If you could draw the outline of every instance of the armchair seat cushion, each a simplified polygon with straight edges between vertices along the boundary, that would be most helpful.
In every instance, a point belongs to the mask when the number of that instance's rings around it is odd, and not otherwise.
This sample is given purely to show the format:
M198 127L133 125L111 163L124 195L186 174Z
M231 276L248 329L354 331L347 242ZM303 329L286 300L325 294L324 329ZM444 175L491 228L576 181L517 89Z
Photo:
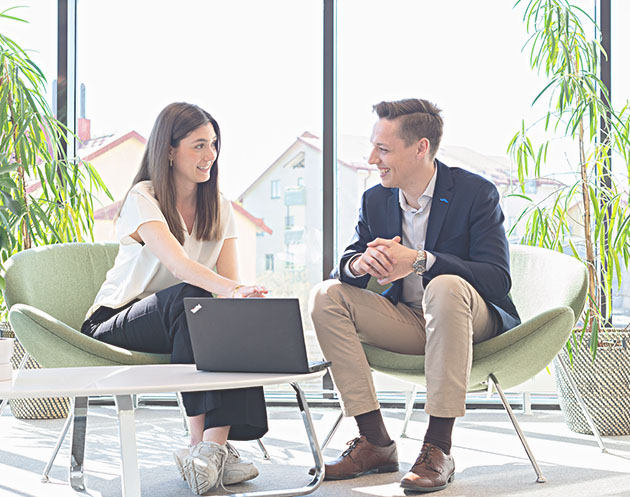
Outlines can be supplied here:
M504 388L510 388L526 381L545 368L562 348L568 339L572 329L585 304L588 283L586 269L579 261L566 255L537 247L511 246L512 296L523 321L520 325L496 337L473 346L473 361L468 386L468 392L485 390L488 377L492 373ZM426 385L424 369L425 356L395 353L363 343L367 359L372 369L421 385ZM375 289L372 280L368 288Z
M85 335L41 310L25 304L15 304L11 309L9 318L16 335L27 351L44 367L70 367L149 364L170 363L170 354L154 354L127 350L101 342Z

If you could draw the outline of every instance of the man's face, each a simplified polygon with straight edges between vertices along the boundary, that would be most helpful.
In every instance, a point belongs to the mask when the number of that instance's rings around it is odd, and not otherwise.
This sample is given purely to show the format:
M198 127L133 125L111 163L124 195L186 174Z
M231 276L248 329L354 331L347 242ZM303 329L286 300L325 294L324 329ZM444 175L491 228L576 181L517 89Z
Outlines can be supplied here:
M373 147L368 162L377 166L379 171L381 183L386 188L403 188L411 183L418 173L417 154L417 143L412 143L408 147L398 133L399 124L398 120L379 119L374 126L371 141Z

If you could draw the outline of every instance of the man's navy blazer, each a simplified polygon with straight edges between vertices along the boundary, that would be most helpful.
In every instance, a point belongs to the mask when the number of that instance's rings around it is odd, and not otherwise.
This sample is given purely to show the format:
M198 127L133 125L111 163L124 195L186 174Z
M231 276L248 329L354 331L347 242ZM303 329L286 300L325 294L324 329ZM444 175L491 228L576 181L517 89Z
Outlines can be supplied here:
M511 287L511 279L509 269L509 248L503 225L504 216L499 203L499 195L495 186L480 176L460 168L451 168L436 160L437 176L428 223L424 249L432 253L436 259L431 268L422 275L425 288L432 278L442 274L458 275L471 284L486 302L496 310L502 322L501 333L521 323L518 313L508 293ZM364 192L357 226L351 242L331 276L354 286L365 288L370 280L369 275L357 278L348 278L343 269L351 257L366 250L367 243L378 237L390 239L396 236L402 236L402 216L399 200L399 190L378 185ZM402 295L402 280L397 280L382 294L396 305Z

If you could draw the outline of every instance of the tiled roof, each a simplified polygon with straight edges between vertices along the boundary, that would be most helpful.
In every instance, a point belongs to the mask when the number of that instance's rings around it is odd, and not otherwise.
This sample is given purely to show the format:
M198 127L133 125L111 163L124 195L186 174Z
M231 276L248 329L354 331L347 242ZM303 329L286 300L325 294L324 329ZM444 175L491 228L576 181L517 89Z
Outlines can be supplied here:
M258 218L254 216L241 205L241 204L234 201L230 201L234 210L240 213L249 220L253 223L261 230L271 235L273 233L272 229L267 226L264 222L262 218Z
M78 149L78 154L83 160L90 161L111 149L130 139L134 138L144 144L146 143L146 139L137 132L133 130L124 134L111 134L93 138L85 142L80 142Z
M111 134L93 138L85 142L79 142L78 146L77 155L83 160L90 161L106 152L130 139L134 138L138 140L142 143L146 143L146 139L134 130L123 134ZM39 180L33 180L28 182L26 193L32 193L40 188L41 184Z

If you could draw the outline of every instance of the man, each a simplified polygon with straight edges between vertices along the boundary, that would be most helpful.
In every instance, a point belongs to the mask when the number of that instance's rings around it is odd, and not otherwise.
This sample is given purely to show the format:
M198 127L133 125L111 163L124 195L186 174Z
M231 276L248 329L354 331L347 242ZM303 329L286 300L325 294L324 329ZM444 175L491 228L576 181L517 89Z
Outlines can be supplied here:
M374 389L371 372L362 348L361 342L399 353L425 355L427 398L425 410L431 417L419 457L400 483L403 488L425 492L443 489L452 481L455 467L451 452L451 435L455 418L465 414L465 399L472 358L472 344L489 339L519 324L520 320L508 293L511 286L508 245L503 226L504 217L499 204L499 195L494 185L477 175L459 168L451 168L435 159L442 135L443 122L438 107L425 100L408 99L394 102L381 102L373 107L379 118L374 126L371 140L373 148L368 162L378 167L381 183L365 192L354 235L331 279L319 284L311 294L310 309L318 339L326 359L332 361L332 376L340 393L344 415L355 417L360 432L342 455L326 465L326 479L347 479L368 473L399 471L396 446L387 433ZM393 284L381 296L365 289L372 276L382 285Z

